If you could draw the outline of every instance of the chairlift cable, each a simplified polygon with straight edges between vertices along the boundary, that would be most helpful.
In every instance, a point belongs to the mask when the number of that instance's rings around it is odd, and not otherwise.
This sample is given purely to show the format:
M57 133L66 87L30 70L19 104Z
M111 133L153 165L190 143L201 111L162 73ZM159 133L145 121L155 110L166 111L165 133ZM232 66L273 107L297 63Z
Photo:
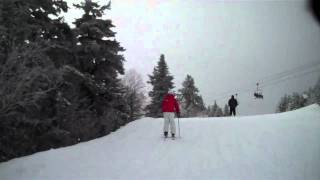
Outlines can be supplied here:
M281 82L300 77L316 72L319 72L318 68L319 68L320 63L318 62L312 62L314 63L307 64L299 67L279 73L266 77L266 80L264 81L259 81L263 83L259 83L261 87L265 87L280 83ZM245 89L247 90L237 91L231 91L223 93L221 93L217 96L219 97L214 99L217 100L224 99L231 96L229 95L237 92L237 94L241 94L245 92L249 92L253 90L251 89ZM308 67L308 69L312 68L314 70L305 71Z

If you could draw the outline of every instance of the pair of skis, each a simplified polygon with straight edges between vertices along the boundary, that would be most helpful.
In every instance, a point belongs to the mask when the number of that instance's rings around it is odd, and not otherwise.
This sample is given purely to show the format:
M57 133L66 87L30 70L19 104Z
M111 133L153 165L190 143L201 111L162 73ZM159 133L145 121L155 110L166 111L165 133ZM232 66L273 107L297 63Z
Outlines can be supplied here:
M164 140L169 139L175 140L177 138L175 137L170 137L166 136L168 137L164 136L164 138L163 136Z

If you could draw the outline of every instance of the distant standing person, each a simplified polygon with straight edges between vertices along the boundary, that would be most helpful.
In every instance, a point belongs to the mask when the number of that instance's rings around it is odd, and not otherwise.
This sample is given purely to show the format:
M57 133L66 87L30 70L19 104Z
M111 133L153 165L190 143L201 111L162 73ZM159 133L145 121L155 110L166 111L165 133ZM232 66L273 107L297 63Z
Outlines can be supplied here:
M234 97L233 95L232 95L228 102L228 104L230 108L230 116L232 116L232 113L235 117L236 113L236 107L238 106L238 102L237 101Z
M173 139L175 136L176 129L174 120L175 114L176 111L178 117L180 117L180 111L178 103L176 99L175 100L174 92L171 90L169 90L167 94L164 96L162 104L162 108L164 120L164 126L163 130L164 132L164 136L167 137L168 135L169 127L170 125L170 129L172 137Z

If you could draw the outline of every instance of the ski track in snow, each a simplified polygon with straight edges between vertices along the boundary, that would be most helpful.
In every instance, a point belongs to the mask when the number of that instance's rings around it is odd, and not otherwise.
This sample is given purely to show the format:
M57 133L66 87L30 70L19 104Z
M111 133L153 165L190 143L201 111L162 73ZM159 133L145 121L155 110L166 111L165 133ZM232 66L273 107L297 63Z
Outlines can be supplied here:
M0 164L0 180L33 180L112 179L134 179L138 180L147 179L231 179L244 180L257 179L320 180L320 109L319 105L312 105L296 111L277 114L241 117L203 118L190 118L180 119L181 133L182 138L164 140L162 133L163 119L144 118L133 122L102 138L68 147L51 150L16 159Z

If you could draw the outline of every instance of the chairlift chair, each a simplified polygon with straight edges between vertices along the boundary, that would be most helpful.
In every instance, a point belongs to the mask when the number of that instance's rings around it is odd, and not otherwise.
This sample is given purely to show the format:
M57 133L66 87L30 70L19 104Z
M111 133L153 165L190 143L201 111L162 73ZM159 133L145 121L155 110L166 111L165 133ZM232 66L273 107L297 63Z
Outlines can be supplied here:
M255 92L254 91L254 95L255 99L263 99L263 96L262 91L259 87L259 83L256 83L257 88Z

